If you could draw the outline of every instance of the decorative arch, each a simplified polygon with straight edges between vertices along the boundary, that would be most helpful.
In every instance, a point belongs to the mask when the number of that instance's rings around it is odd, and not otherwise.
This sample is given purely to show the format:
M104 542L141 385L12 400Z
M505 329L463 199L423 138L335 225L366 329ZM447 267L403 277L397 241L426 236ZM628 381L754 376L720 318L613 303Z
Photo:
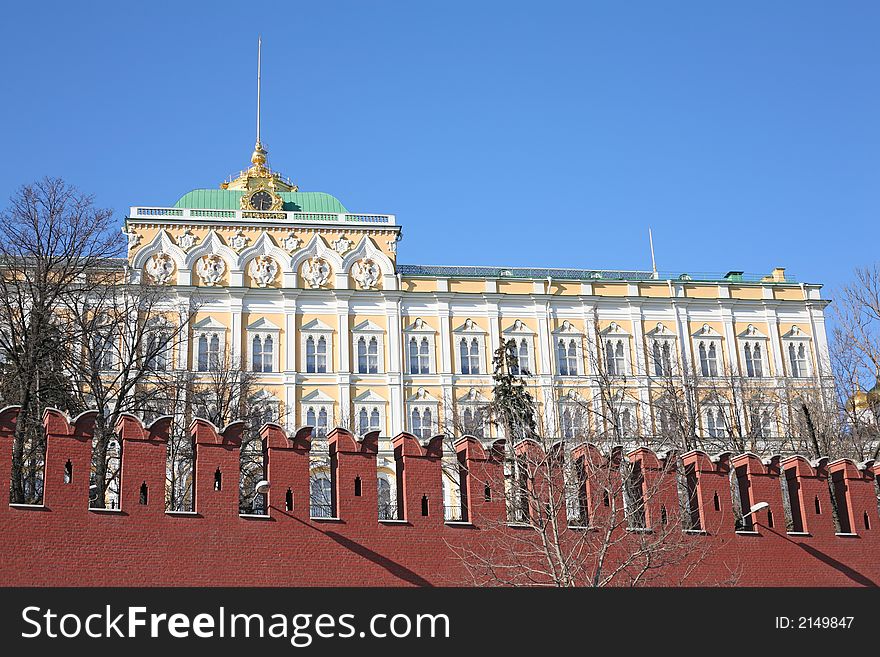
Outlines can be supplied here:
M215 230L211 230L202 243L192 248L185 256L185 267L190 271L202 256L206 255L215 254L221 256L226 262L230 270L234 269L238 259L238 254L228 246L223 243L219 235Z
M132 260L132 268L138 273L142 272L149 258L158 253L164 253L170 256L174 262L176 269L175 273L179 276L181 272L190 269L186 263L186 255L182 249L174 242L166 230L162 229L155 236L151 242L145 245L137 252Z
M329 247L327 243L321 235L315 235L306 246L299 251L289 260L289 264L293 280L292 282L294 287L299 286L299 272L302 265L311 258L316 256L322 258L330 264L333 274L337 275L343 272L343 262L341 256L334 250Z
M342 271L349 273L354 263L364 258L370 258L378 265L384 277L394 276L394 266L391 260L376 245L372 238L368 236L364 236L356 247L347 254L342 262Z
M267 231L263 231L256 240L253 245L245 249L238 255L234 265L234 269L244 271L251 260L255 257L261 255L268 255L275 259L278 263L282 274L288 274L292 272L291 265L291 255L276 245Z

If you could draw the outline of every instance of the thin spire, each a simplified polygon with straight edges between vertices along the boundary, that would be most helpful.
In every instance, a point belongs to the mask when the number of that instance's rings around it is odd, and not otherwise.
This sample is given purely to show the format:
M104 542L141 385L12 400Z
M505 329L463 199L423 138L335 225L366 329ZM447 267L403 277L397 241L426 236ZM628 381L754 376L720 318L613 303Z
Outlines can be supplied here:
M654 250L652 234L651 228L649 228L649 241L651 256L652 270L653 274L653 278L657 279L658 275L656 266Z
M256 127L256 142L258 146L260 143L260 112L261 90L261 36L258 36L258 60L257 83L257 104Z

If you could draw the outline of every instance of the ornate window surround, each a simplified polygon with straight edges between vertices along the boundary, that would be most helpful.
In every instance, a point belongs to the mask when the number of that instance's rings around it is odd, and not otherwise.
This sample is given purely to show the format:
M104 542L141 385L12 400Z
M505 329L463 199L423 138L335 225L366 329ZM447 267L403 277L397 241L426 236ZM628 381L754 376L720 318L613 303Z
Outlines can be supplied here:
M456 374L467 376L478 376L486 374L486 331L479 327L472 319L468 318L464 323L453 331L453 348L454 358L456 365ZM478 349L477 358L477 371L464 372L463 361L461 355L461 340L465 340L469 353L472 348L474 339L476 340Z
M334 410L336 401L321 390L315 390L303 397L300 402L301 416L301 426L305 426L309 425L308 418L308 413L311 408L314 412L317 420L321 409L325 411L327 419L327 425L324 429L324 433L315 435L315 439L322 439L326 438L326 432L329 432L333 427L335 420ZM315 428L317 431L318 427L316 422Z
M811 344L812 341L811 336L802 331L798 325L793 325L789 331L782 336L782 340L784 359L787 368L788 376L800 379L812 377L814 372L812 351ZM791 358L790 348L793 347L797 351L803 345L805 352L805 372L797 371L795 365Z
M304 324L300 330L301 362L302 372L308 374L331 374L334 370L333 329L322 321L316 318ZM326 366L324 372L318 372L317 361L314 372L308 372L307 351L307 342L310 337L314 340L316 351L318 342L321 337L325 338L326 344Z
M279 372L280 327L265 318L261 318L247 326L247 346L246 344L247 358L246 367L248 371L254 371L253 366L253 341L255 337L259 337L264 344L266 337L271 337L273 345L271 368L270 372ZM260 370L265 372L268 370Z
M606 373L611 376L622 377L630 375L632 370L632 365L630 346L630 342L631 334L626 331L616 322L612 321L607 328L599 332L602 343L602 355L605 360ZM616 350L618 345L622 344L623 350L623 372L607 372L608 368L607 363L608 356L607 345L610 340Z
M723 376L725 363L723 349L723 337L706 323L702 327L692 334L694 366L698 374L705 378L717 378ZM703 373L703 364L700 354L700 345L702 342L705 346L706 352L708 353L711 346L715 345L715 358L716 370L713 374L709 365L708 373Z
M204 336L210 344L211 337L217 335L219 344L218 351L218 360L217 367L222 366L226 352L226 337L227 327L212 316L209 316L193 324L193 370L199 372L210 371L213 369L210 360L207 363L207 369L202 369L199 365L201 357L200 344L200 339Z
M510 339L515 340L517 346L516 352L521 377L523 371L528 372L528 376L536 376L535 339L535 332L526 326L521 320L517 319L513 324L502 332L502 338L505 344ZM527 348L527 356L526 363L522 362L521 353L521 345L524 340Z
M737 336L738 348L738 355L742 364L740 373L748 378L765 378L770 376L768 357L768 337L756 328L753 324L749 324L746 329ZM759 362L761 370L760 376L753 374L749 375L749 360L746 355L746 346L748 345L754 361L754 350L756 346L760 348L760 353Z
M380 431L380 435L384 435L386 431L386 415L387 401L372 389L358 395L353 399L354 409L354 420L353 424L356 434L361 435L360 412L366 409L369 419L374 410L378 411L378 427L375 427ZM369 430L373 430L372 426Z
M425 375L425 373L413 372L411 367L410 354L410 342L412 338L416 338L417 346L421 347L422 338L426 338L428 343L428 370L427 374L437 374L435 345L436 333L435 329L430 326L419 317L414 320L412 324L404 329L404 356L406 364L405 371L410 375L416 376Z
M431 395L423 388L419 388L414 394L407 399L406 410L406 425L409 432L421 439L425 439L434 435L438 432L439 422L439 401ZM424 431L424 426L421 433L416 433L416 429L412 425L412 410L417 410L422 416L425 410L429 410L431 414L431 425L428 431Z
M490 426L486 412L489 401L480 391L473 387L471 387L466 394L457 399L457 407L458 420L462 428L462 433L474 436L480 438L490 438ZM466 411L470 411L472 418L477 416L477 412L482 415L482 421L479 432L471 431L472 427L469 427L465 417Z
M385 372L384 349L384 340L385 330L380 326L369 320L364 320L351 329L352 338L352 354L353 364L352 371L360 375L377 374L382 374ZM374 373L364 372L360 372L359 368L358 349L358 343L360 338L364 338L367 345L374 336L377 341L377 371Z
M675 333L669 329L661 322L657 322L655 328L646 333L646 347L648 363L648 373L649 377L674 376L679 372L678 371L677 337ZM656 360L654 352L655 344L661 349L661 362L662 374L657 374L657 369ZM670 371L666 373L665 356L662 351L664 347L668 347Z
M553 348L552 359L556 376L563 377L582 376L585 372L584 368L583 333L572 325L570 321L564 320L560 326L552 332L553 338ZM563 339L567 351L572 341L574 341L576 350L576 363L577 371L573 374L560 374L560 364L558 356L558 342Z

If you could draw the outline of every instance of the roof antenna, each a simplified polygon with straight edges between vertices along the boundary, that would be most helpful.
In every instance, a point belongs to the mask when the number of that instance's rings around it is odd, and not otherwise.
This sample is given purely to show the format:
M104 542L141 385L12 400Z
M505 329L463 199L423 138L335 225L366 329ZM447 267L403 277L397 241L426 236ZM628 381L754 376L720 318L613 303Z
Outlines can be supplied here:
M258 36L258 60L257 83L257 104L256 127L256 142L259 147L260 143L260 117L261 83L261 36Z
M651 228L649 228L649 240L651 256L653 278L656 279L658 278L658 274L656 266L654 250L652 234Z

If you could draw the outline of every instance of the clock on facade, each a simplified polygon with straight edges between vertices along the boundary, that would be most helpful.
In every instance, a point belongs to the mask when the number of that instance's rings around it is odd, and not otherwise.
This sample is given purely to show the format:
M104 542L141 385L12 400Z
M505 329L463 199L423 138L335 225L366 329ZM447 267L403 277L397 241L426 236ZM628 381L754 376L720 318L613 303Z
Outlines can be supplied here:
M273 197L269 192L261 190L256 192L250 196L249 201L250 206L255 210L265 211L270 209L273 204Z

